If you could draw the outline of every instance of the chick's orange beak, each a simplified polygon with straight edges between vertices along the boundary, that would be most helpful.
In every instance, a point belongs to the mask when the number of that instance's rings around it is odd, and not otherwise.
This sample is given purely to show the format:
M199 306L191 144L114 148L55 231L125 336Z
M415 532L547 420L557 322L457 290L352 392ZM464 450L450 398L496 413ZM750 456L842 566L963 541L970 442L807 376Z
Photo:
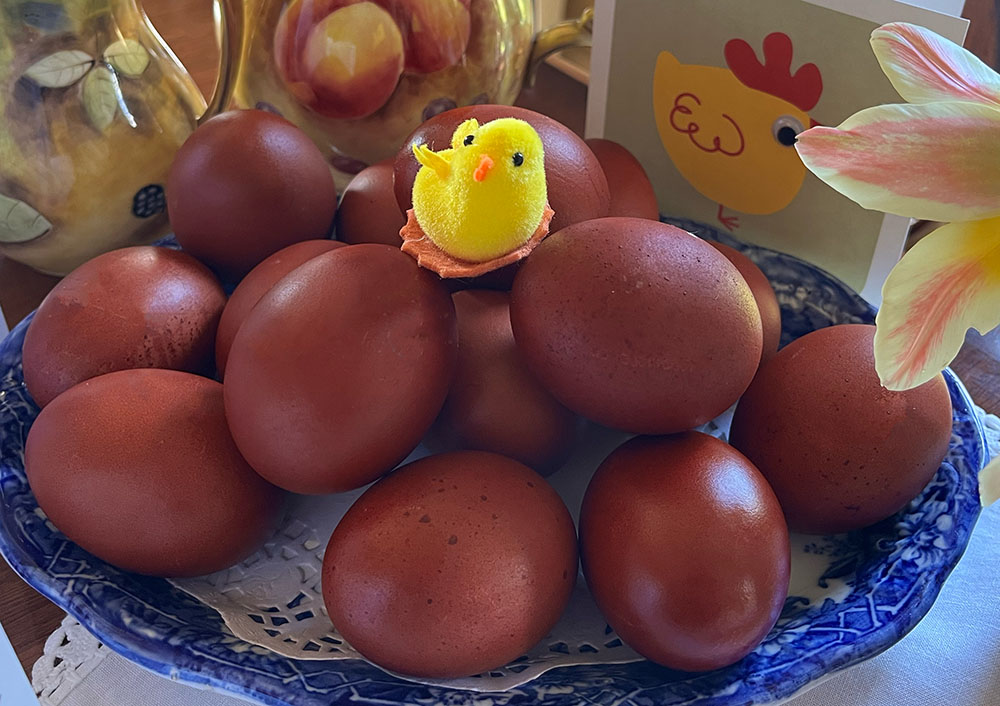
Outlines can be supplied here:
M475 181L482 182L486 177L489 172L494 166L494 162L488 154L482 154L479 163L474 172L473 177Z

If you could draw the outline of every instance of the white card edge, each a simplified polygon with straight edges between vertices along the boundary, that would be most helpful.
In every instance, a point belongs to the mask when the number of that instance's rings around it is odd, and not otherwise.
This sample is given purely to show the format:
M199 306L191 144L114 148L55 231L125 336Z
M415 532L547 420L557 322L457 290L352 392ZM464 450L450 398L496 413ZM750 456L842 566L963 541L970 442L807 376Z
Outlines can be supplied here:
M860 292L860 296L877 308L881 305L882 287L891 270L899 260L903 252L908 232L914 222L911 218L885 213L871 259L871 264L863 287Z
M587 139L604 137L604 133L608 92L611 55L611 42L613 35L616 0L596 0L594 14L590 71L584 135Z
M9 640L4 632L2 625L0 625L0 702L5 706L38 706L38 701Z
M962 45L968 32L969 20L898 0L802 0L810 4L849 15L878 24L893 22L908 22L920 25Z
M966 5L966 0L899 0L907 4L923 8L957 17L963 13ZM931 3L939 5L955 6L948 9L931 7Z

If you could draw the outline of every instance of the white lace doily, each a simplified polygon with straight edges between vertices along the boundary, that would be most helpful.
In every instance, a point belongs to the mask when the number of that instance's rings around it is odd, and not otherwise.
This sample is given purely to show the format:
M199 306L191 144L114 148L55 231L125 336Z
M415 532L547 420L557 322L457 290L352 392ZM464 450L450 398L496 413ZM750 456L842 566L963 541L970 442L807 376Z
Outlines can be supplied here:
M37 660L32 668L31 681L41 706L57 706L105 659L110 652L99 640L88 632L80 623L70 616L66 616L58 629L49 636L45 643L42 657Z

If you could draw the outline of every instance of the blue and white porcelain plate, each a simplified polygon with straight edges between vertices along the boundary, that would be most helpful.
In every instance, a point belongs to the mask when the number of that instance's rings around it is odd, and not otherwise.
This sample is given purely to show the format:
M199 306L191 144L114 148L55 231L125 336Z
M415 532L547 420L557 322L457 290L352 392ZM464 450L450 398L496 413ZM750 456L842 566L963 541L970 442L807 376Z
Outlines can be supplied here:
M844 535L793 540L793 566L808 567L809 590L796 583L777 624L757 650L733 666L703 674L678 673L644 661L621 664L592 664L557 668L508 691L487 694L492 704L584 704L730 706L778 703L834 672L871 657L897 642L925 615L964 550L980 510L977 475L987 460L984 433L974 407L957 377L945 371L953 407L953 434L948 457L920 496L896 516L867 529ZM180 681L230 692L273 706L327 706L334 703L406 704L465 703L486 695L405 681L360 660L300 660L282 656L234 637L216 611L166 581L124 572L86 553L57 532L39 509L22 472L26 434L38 411L23 387L21 351L29 316L0 345L0 552L26 581L70 613L112 649L147 668ZM742 249L761 267L773 283L783 311L783 344L814 329L838 323L873 322L874 310L839 281L798 259L744 244L690 222L678 222L684 228Z

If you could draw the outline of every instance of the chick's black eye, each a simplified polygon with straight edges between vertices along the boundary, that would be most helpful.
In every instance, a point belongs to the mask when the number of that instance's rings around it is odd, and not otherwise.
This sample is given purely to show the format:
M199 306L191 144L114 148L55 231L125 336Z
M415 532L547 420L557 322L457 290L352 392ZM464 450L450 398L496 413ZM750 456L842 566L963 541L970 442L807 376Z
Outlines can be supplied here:
M791 146L795 144L796 140L796 133L794 129L787 126L785 126L780 128L777 134L777 139L779 143L785 146Z
M470 134L471 135L467 135L464 139L463 144L467 146L472 144L474 140L474 136Z
M775 140L782 146L790 147L795 146L797 135L805 129L803 125L796 117L785 115L776 119L772 126L772 133Z
M524 156L519 152L515 152L512 158L513 163L516 168L522 165L524 161Z

